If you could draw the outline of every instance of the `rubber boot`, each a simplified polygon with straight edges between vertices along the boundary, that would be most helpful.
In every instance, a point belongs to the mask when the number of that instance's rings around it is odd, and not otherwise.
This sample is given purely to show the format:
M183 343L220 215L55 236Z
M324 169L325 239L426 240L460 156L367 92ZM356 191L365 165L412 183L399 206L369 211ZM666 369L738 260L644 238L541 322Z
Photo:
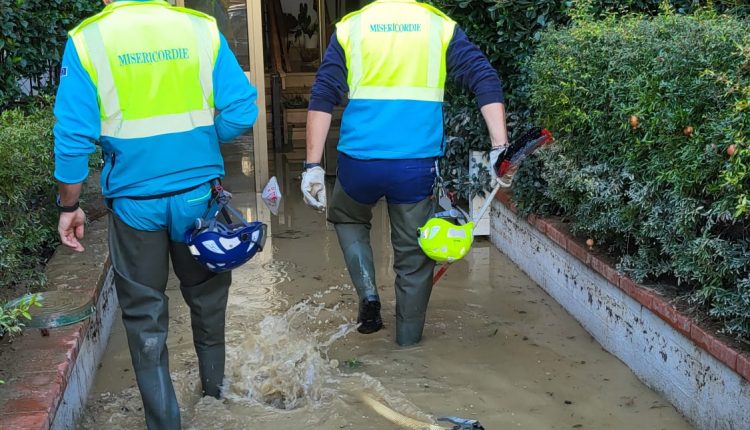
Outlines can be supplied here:
M181 287L182 294L191 311L191 323L194 345L197 355L203 395L219 398L224 377L225 367L225 323L226 309L229 287L227 279L231 280L230 272L226 272L199 286L187 287Z
M376 285L373 253L370 240L372 206L359 203L347 195L337 180L332 196L328 219L334 224L348 271L358 295L359 302L358 329L359 333L368 334L379 331L383 326L380 311L380 301Z
M426 199L421 202L413 204L388 204L391 227L391 239L394 251L394 270L396 274L395 284L396 302L396 333L397 343L402 346L408 346L418 343L422 338L428 304L432 289L432 284L435 262L426 256L419 246L418 242L417 229L425 224L434 211L434 202L430 199Z
M375 281L375 271L373 259L373 253L370 242L370 228L369 224L336 224L335 227L341 248L343 252L347 268L358 295L360 302L358 320L359 325L358 332L365 334L370 334L379 331L383 326L380 311L380 302Z
M363 334L369 334L374 333L382 329L383 325L381 314L381 304L379 298L376 296L370 296L360 301L358 318L357 322L361 325L356 329Z
M194 345L198 360L199 372L203 395L219 398L224 377L225 367L225 322L229 288L231 283L231 272L215 273L209 271L194 261L187 248L184 244L172 243L172 259L176 274L181 282L180 289L183 297L191 310L191 323Z
M147 232L133 229L111 213L109 228L110 255L115 275L115 284L133 365L144 408L146 427L151 430L177 430L181 428L179 408L170 376L166 342L168 330L168 298L165 294L169 268L168 258L169 240L165 231Z

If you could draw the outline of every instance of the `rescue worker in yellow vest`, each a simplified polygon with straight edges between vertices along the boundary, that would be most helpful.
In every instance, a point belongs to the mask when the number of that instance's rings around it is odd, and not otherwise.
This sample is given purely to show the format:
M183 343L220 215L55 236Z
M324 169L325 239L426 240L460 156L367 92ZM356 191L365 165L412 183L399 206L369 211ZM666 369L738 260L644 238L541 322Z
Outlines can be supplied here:
M396 303L396 341L401 346L417 344L422 338L435 263L425 255L418 244L417 231L433 214L436 159L444 153L442 106L446 79L450 78L474 92L488 128L492 146L491 157L493 165L506 149L507 139L502 87L499 77L486 58L449 16L431 6L412 0L377 0L338 22L313 86L307 121L307 151L301 190L307 204L320 211L326 208L325 172L319 165L332 119L331 113L348 91L349 101L343 115L340 134L337 178L328 212L328 220L334 224L350 275L359 297L358 331L365 334L379 331L383 326L370 241L372 206L383 197L387 199L394 256Z
M214 273L194 259L186 243L186 233L205 212L212 193L210 182L224 176L224 164L219 144L231 141L251 127L257 117L256 90L250 85L212 17L192 10L176 8L161 0L104 1L106 8L71 31L64 53L55 108L55 176L59 184L59 232L62 243L77 251L83 251L85 215L78 203L82 183L88 175L88 162L97 142L102 148L104 164L101 176L102 192L111 210L109 222L109 246L116 287L134 370L143 402L146 424L149 429L177 429L181 428L179 408L170 376L166 342L168 330L168 299L165 294L170 258L183 296L190 309L193 335L203 395L219 397L224 374L225 348L225 315L231 272Z

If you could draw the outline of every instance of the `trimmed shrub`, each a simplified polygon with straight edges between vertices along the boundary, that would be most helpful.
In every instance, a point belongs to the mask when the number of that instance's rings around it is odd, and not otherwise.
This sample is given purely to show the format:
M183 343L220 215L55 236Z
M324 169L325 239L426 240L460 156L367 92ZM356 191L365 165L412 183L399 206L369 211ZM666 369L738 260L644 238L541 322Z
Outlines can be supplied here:
M90 0L0 0L0 71L0 110L26 102L29 95L33 96L50 91L56 87L59 65L67 37L66 33L85 18L101 10L101 2Z
M750 224L748 220L750 193L750 23L732 17L703 13L693 16L667 14L650 19L635 17L579 22L569 28L545 32L530 63L530 103L537 123L552 130L558 142L540 155L541 162L529 163L519 174L515 195L520 209L544 214L557 213L569 218L574 234L590 238L620 258L619 267L637 280L666 281L675 284L709 309L711 315L723 320L725 333L750 339Z
M57 222L57 213L54 206L55 186L53 175L53 143L52 130L54 119L50 107L33 109L29 114L16 109L0 112L0 287L19 285L30 287L41 285L44 280L44 272L41 266L49 256L57 240L56 228Z
M492 0L426 0L453 18L485 54L504 80L509 127L512 134L522 133L535 124L530 124L528 72L525 67L546 28L567 26L572 16L584 12L599 17L611 14L643 13L653 15L659 12L664 0L516 0L512 1ZM474 190L481 190L486 183L483 176L470 178L468 174L468 159L471 150L488 150L490 145L484 123L472 96L450 84L447 88L445 114L446 134L450 144L441 168L441 173L452 190L465 197ZM672 0L667 3L678 13L693 13L698 7L710 5L721 12L730 12L747 16L750 12L750 2L746 0Z

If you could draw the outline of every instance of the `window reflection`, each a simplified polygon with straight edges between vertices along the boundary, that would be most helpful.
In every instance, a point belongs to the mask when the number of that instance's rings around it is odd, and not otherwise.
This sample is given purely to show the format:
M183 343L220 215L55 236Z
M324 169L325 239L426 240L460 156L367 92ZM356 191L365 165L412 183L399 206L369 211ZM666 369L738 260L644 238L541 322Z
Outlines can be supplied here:
M185 7L191 8L205 13L215 17L220 31L225 37L231 49L237 58L243 70L248 71L250 67L249 62L248 30L247 23L247 2L244 0L185 0Z

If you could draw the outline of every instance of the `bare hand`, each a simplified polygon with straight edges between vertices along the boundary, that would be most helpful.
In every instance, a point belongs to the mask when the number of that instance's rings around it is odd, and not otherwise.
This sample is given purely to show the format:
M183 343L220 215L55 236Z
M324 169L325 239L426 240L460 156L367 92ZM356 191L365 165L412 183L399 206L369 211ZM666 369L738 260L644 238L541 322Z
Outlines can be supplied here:
M60 236L61 242L65 245L78 252L83 252L84 248L79 241L84 237L85 214L83 210L79 208L74 212L64 212L60 213L58 228L58 232Z

